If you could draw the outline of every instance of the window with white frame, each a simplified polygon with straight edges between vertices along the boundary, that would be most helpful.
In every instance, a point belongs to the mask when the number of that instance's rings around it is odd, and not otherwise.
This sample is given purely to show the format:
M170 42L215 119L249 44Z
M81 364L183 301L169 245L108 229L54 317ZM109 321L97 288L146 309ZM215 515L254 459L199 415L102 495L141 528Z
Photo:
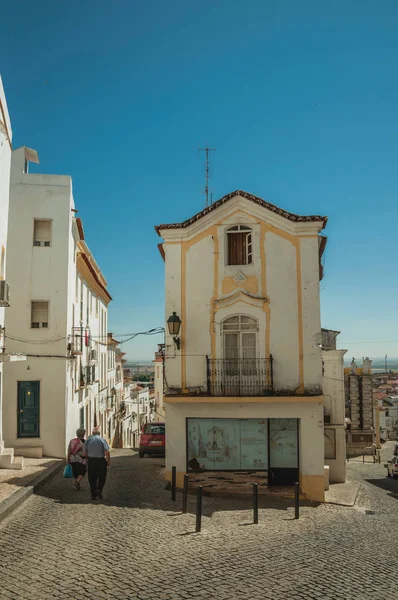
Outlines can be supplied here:
M255 359L257 355L257 340L258 324L257 320L251 317L243 315L236 315L226 318L222 323L223 347L224 359L232 362L244 359Z
M50 220L38 219L34 219L34 227L33 246L40 246L47 247L51 246L51 235L52 221Z
M238 225L227 229L226 233L227 237L227 265L247 265L253 263L253 252L252 231L248 226Z
M45 301L31 301L31 328L48 328L49 324L49 302Z

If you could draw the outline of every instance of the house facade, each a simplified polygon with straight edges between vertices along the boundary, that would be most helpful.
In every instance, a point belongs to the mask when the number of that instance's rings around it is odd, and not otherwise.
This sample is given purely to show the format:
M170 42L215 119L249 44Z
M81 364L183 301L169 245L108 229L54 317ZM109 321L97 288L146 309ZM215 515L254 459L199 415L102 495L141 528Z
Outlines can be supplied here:
M79 426L83 427L90 433L94 426L99 425L103 435L107 436L109 432L109 421L107 417L108 395L108 336L107 332L108 314L108 306L112 298L107 289L107 282L86 242L82 220L76 217L73 222L77 227L78 237L76 248L76 268L74 272L75 285L72 318L72 326L69 332L74 363L73 386L74 391L73 412L77 410ZM68 428L68 436L74 434L76 415L74 415Z
M163 239L160 250L165 262L166 317L167 321L164 356L165 410L167 427L166 476L170 480L172 467L176 466L178 486L182 486L184 474L199 468L231 480L242 480L242 473L257 474L263 485L285 485L300 480L301 489L308 499L324 500L324 411L323 402L319 281L322 275L321 257L327 239L319 235L328 219L318 216L303 217L289 213L251 194L238 191L227 195L190 219L180 223L159 225L155 229ZM182 323L177 335L174 324Z
M99 404L102 395L106 397L107 383L106 355L107 351L107 305L110 300L105 281L85 241L82 221L77 217L72 192L72 182L70 176L31 174L28 170L29 162L38 162L37 152L23 147L14 151L12 158L8 236L8 260L10 283L14 299L6 315L7 344L11 352L27 354L27 361L7 364L4 382L4 435L6 443L22 456L43 456L64 457L67 445L80 425L89 429L98 422Z
M23 468L23 461L20 457L14 458L14 448L5 448L3 433L4 376L9 362L15 362L25 358L22 353L12 354L9 350L7 342L5 325L6 313L10 306L11 298L8 275L10 271L7 267L7 245L9 208L10 176L12 149L12 130L2 81L0 76L0 468L19 469Z

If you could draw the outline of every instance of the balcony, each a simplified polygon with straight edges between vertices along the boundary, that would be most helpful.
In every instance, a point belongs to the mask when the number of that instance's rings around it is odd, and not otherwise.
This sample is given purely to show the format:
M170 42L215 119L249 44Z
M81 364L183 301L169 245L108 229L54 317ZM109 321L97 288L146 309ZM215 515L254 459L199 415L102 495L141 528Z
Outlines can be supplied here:
M268 358L244 359L211 359L206 356L207 390L206 395L213 396L269 396L274 395L273 380L273 362L272 355Z

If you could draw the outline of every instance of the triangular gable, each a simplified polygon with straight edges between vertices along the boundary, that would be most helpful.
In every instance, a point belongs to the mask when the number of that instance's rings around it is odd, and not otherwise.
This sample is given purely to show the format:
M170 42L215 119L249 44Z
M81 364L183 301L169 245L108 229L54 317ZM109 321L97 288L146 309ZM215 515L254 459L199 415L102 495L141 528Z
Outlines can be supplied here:
M290 213L254 195L244 191L238 190L226 195L211 205L207 207L192 217L180 223L166 224L155 226L155 229L160 237L160 231L166 229L180 229L188 227L200 219L217 209L236 196L240 196L291 221L296 223L305 222L322 222L324 228L327 222L327 217L317 215L307 216L302 216Z

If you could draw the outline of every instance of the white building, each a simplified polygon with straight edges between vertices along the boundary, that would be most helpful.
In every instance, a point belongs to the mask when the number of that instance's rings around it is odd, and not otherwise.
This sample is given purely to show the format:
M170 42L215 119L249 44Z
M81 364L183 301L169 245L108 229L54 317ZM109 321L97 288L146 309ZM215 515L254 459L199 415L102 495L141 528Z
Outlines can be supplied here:
M163 366L163 361L164 347L163 343L158 345L158 350L155 354L154 367L154 389L155 411L155 421L164 421L165 417L164 398Z
M39 162L35 151L23 147L13 152L8 233L8 263L13 300L6 316L7 346L10 351L27 353L27 362L7 364L4 380L4 435L6 443L15 448L16 453L26 456L65 456L66 446L80 425L90 429L97 419L99 402L107 390L107 305L110 300L105 281L85 242L81 220L75 217L71 178L67 176L30 174L27 169L29 161Z
M146 423L153 421L154 414L151 406L149 388L139 386L135 383L125 383L124 388L124 400L123 431L123 447L138 448L140 431Z
M123 431L123 400L122 357L124 353L117 347L119 342L113 338L113 334L108 332L108 399L105 431L109 442L112 447L122 447Z
M74 297L72 335L72 352L75 358L74 365L74 406L78 406L79 416L79 425L85 428L89 434L95 425L100 425L102 433L106 436L109 430L106 417L109 400L108 387L108 338L107 334L108 308L111 297L107 289L107 282L86 243L81 218L75 219L79 236L76 250L75 293ZM73 435L73 426L68 433Z
M388 396L378 403L384 408L380 412L380 435L383 440L398 440L398 396Z
M184 222L157 226L156 230L164 241L160 250L165 260L166 318L177 326L174 336L167 331L164 364L166 420L166 477L170 480L172 465L177 468L177 484L182 487L184 474L203 464L207 472L217 471L220 479L242 481L241 473L250 470L263 485L293 484L299 478L302 492L311 500L324 500L324 411L323 402L319 281L322 276L321 258L326 242L319 234L326 224L326 217L294 215L245 192L238 191L229 194ZM179 319L182 328L177 333Z
M348 350L342 349L336 349L336 338L340 332L322 329L323 384L324 402L324 429L325 463L329 468L329 478L331 483L342 483L346 481L346 438L345 415L345 394L344 371L344 356Z
M0 468L6 468L21 469L24 462L20 459L14 459L13 448L4 448L3 427L4 375L7 363L24 357L20 355L13 355L8 351L5 335L5 318L10 302L9 279L10 267L7 271L7 241L8 225L10 178L12 147L12 130L2 81L0 76Z

